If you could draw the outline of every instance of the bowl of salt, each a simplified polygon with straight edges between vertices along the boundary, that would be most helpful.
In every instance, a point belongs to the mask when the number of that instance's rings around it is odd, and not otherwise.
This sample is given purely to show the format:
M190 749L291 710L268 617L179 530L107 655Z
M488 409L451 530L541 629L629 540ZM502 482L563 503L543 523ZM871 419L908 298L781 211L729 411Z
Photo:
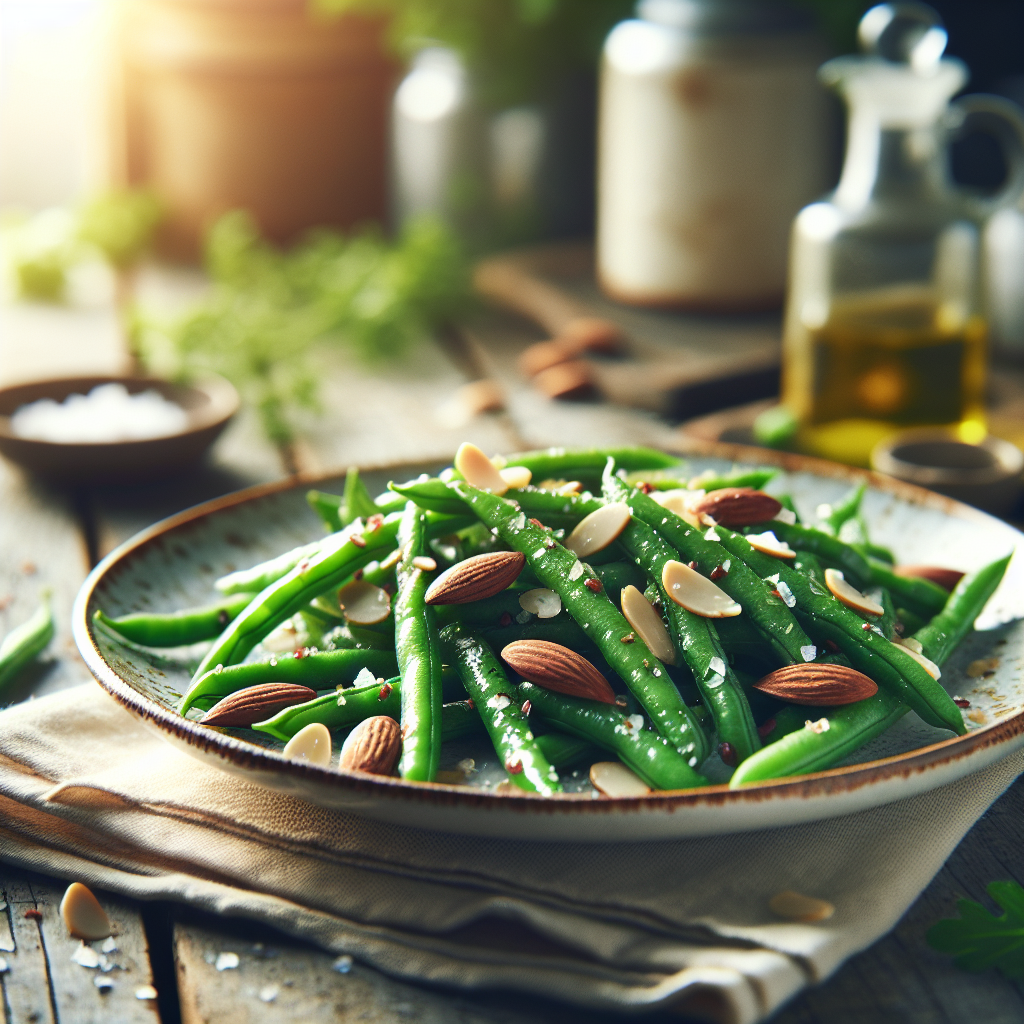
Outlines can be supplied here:
M64 483L127 483L166 478L199 461L238 409L239 397L233 386L222 378L212 375L186 385L154 378L105 376L64 378L22 384L0 389L0 454L33 473Z

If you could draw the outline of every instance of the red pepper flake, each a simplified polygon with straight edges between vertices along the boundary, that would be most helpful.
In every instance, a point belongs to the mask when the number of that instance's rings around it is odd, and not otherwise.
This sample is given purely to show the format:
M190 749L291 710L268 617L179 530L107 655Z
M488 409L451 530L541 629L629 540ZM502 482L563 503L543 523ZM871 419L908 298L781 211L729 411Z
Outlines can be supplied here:
M527 699L522 703L521 710L524 715L528 716L532 709L532 705L531 701Z
M298 564L296 568L300 572L304 572L309 566L310 562L308 558L303 558Z
M378 700L383 701L389 698L392 692L393 688L390 683L385 682L379 692Z
M827 650L832 653L839 653L841 649L838 644L831 640L825 640L824 645Z
M691 561L687 564L689 568L694 571L699 571L699 567L697 561Z
M364 570L361 568L356 570L353 574L353 579L357 581L363 579Z
M872 624L865 621L861 627L863 631L870 631L872 628Z
M512 622L512 617L510 613L506 611L502 613L499 619L499 625L502 627L508 627Z
M294 654L295 659L300 660L305 658L311 653L311 649L308 647L303 647L296 650Z
M384 516L378 513L370 516L366 522L366 529L370 532L374 532L382 526L384 521Z
M767 720L759 726L757 730L760 738L764 739L774 731L777 725L776 719L774 717Z
M599 579L592 577L584 580L584 585L593 592L598 593L603 590L603 585Z
M721 565L718 565L711 573L709 578L713 581L722 578L728 574L728 570Z
M529 518L528 522L538 528L545 529L544 524L535 518Z
M353 534L350 538L350 542L357 547L362 548L366 548L366 542L364 538L361 534Z
M644 481L639 484L638 489L644 494L649 494L653 492L655 488L651 483Z
M633 643L635 640L635 633L631 632L620 638L622 643Z
M544 542L546 548L551 549L555 547L555 542L552 538L547 538Z
M954 703L960 708L969 708L971 705L969 700L965 698L954 696L953 699Z
M25 911L24 918L32 920L41 921L43 917L42 913L36 909L32 908Z
M628 698L624 695L617 695L615 699L615 704L616 706L624 708L628 706Z
M649 669L650 667L650 663L648 659L643 659L643 664L645 668Z
M723 763L730 767L734 767L737 763L737 755L733 746L729 742L724 742L719 745L718 751Z
M505 768L508 773L512 775L523 773L523 766L521 760L513 761L510 760L505 762Z
M229 618L227 611L222 609L218 614L218 623L221 627L227 625Z
M782 596L777 589L771 589L770 594L774 596L780 600L782 600Z
M465 702L467 706L471 709L475 709L475 704L473 698L467 698L466 702Z
M385 592L392 596L396 593L396 584L390 581L385 583L382 588Z

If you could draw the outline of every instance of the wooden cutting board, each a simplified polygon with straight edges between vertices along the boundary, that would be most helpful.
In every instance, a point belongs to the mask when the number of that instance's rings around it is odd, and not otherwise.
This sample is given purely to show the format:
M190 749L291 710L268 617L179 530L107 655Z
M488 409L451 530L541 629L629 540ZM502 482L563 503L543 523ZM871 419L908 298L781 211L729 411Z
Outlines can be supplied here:
M616 303L602 294L595 279L593 250L590 242L560 242L498 254L479 262L475 275L476 289L486 299L529 318L555 338L570 321L582 317L600 317L619 325L628 340L627 355L617 358L588 356L600 396L611 402L652 411L677 421L778 394L779 383L781 320L779 312L728 315L644 308Z

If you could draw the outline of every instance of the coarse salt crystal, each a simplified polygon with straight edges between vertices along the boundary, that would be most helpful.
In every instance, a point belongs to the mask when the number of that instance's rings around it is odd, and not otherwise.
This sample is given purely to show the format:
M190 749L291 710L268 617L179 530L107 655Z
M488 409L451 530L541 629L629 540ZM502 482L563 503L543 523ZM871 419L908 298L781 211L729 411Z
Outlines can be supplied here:
M85 968L92 969L98 968L100 964L100 955L92 947L87 945L83 942L74 952L71 957L72 961Z
M781 581L776 585L777 591L787 607L792 608L796 606L797 601L791 590L785 582Z
M810 662L814 660L817 654L816 647L813 645L805 645L800 647L800 652L805 662Z
M240 961L238 955L233 952L223 952L218 955L215 962L215 969L219 972L238 968Z
M584 569L581 561L577 560L573 565L568 574L569 581L574 581L584 574Z
M346 974L350 972L353 965L353 958L349 955L341 955L333 963L333 969L339 973Z
M830 724L828 718L822 718L816 721L805 720L805 728L819 735L828 732L830 728Z
M726 666L722 658L716 656L712 658L709 664L709 668L712 673L718 674L724 676L726 672Z
M793 510L783 507L776 515L774 519L788 525L795 525L797 519L796 514Z
M720 537L713 527L711 527L704 533L705 540L710 541L719 541Z

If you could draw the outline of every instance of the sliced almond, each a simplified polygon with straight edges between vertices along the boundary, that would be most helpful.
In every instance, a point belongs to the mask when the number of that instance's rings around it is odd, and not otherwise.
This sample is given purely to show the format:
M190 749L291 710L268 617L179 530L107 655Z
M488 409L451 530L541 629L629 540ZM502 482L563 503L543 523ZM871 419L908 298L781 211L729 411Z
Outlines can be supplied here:
M939 567L923 565L898 565L893 571L898 575L906 577L912 577L928 579L948 591L952 591L965 574L957 570Z
M528 468L524 466L511 466L498 471L508 487L517 489L527 487L530 483L532 479L532 471Z
M588 515L577 525L564 542L564 546L581 558L586 557L602 550L612 543L622 532L630 520L631 515L628 505L621 503L613 503L603 506Z
M393 718L386 716L374 716L359 723L346 738L339 756L339 769L358 771L381 775L391 775L401 751L402 743L400 726Z
M413 567L422 571L430 572L436 570L437 566L436 560L429 556L417 556L412 559L411 563Z
M743 608L713 582L679 561L671 560L665 563L662 574L662 584L669 597L676 603L697 615L710 618L733 617L741 614Z
M826 585L832 594L845 605L862 614L877 616L884 614L884 609L879 603L868 597L846 582L842 571L829 568L824 571Z
M112 934L112 926L108 916L91 890L82 883L72 882L66 891L60 903L60 913L71 936L87 941L93 941L105 938Z
M442 573L430 584L425 595L425 602L431 605L464 604L494 596L507 588L519 575L525 563L525 555L520 552L496 551L473 556L458 563Z
M464 442L459 448L454 460L454 467L470 485L497 495L503 495L509 487L496 467L480 448L468 442Z
M790 920L811 923L826 920L834 914L835 908L830 902L816 898L806 896L791 890L784 890L771 898L769 902L770 909L778 916Z
M806 706L838 706L854 703L877 694L877 685L867 676L845 665L814 663L785 666L772 672L753 684L755 689L788 702Z
M782 559L792 559L796 558L796 552L785 542L778 539L771 530L758 534L746 534L746 540L757 551Z
M574 358L578 355L578 350L558 339L537 342L527 347L521 354L519 358L519 366L524 375L531 378L544 371Z
M203 715L199 722L204 725L222 727L250 727L253 723L267 720L283 709L315 699L316 690L296 684L278 682L251 686L228 695Z
M899 644L900 648L922 666L932 678L938 680L941 676L941 671L938 665L928 658L922 653L904 644Z
M661 616L653 607L643 594L636 587L629 585L621 591L621 609L624 616L632 627L648 647L653 655L662 662L671 665L676 664L676 650Z
M546 588L537 588L524 592L520 597L519 602L521 609L536 615L541 619L552 618L558 615L561 611L562 606L560 597L556 592Z
M716 522L728 527L747 526L772 520L782 507L781 502L764 492L742 487L728 487L710 491L693 509L699 516L704 514L712 516Z
M705 492L680 489L675 489L667 491L652 493L651 497L664 508L683 519L689 525L699 529L701 525L700 519L694 510L694 505L703 498Z
M647 796L651 791L650 787L630 769L619 761L610 761L591 764L589 775L592 785L605 796L617 798Z
M609 704L615 704L615 695L609 683L593 664L575 652L558 644L540 640L521 640L507 645L501 652L502 658L524 679L544 688L573 696Z
M356 580L347 584L339 591L338 600L348 622L360 625L370 625L383 621L389 616L391 609L391 599L389 594L381 588L364 580Z
M330 766L332 749L330 732L323 723L311 723L295 734L288 742L283 751L284 757L298 761L325 767Z

